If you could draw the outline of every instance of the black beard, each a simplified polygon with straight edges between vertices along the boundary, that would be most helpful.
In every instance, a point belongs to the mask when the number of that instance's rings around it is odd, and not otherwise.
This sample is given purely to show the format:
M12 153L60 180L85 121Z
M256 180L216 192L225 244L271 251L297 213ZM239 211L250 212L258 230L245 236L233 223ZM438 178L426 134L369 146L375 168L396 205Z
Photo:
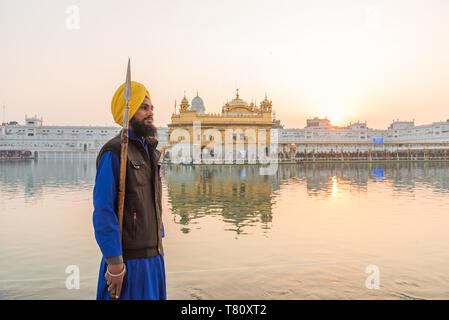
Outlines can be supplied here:
M139 122L133 117L130 121L130 125L136 136L141 137L147 138L150 137L157 137L157 127L155 127L152 123L148 125L144 124L145 119L141 122Z

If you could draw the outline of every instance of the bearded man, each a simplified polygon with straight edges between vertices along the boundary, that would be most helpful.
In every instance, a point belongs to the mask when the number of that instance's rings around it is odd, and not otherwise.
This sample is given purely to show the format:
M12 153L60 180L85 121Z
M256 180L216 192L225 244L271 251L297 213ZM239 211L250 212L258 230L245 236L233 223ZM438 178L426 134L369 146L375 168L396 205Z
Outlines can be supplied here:
M137 300L145 299L152 300L166 299L166 290L165 269L162 244L164 233L162 221L162 207L161 203L162 191L160 175L160 153L157 149L157 129L153 124L154 108L148 91L143 84L131 81L132 98L129 102L129 132L126 172L126 181L122 237L120 231L117 213L121 143L120 134L108 141L99 152L97 159L97 170L93 195L94 210L93 215L93 222L95 237L103 256L101 262L97 290L97 299L104 300L111 298ZM124 97L125 83L116 90L111 103L111 110L116 123L122 126L125 103Z

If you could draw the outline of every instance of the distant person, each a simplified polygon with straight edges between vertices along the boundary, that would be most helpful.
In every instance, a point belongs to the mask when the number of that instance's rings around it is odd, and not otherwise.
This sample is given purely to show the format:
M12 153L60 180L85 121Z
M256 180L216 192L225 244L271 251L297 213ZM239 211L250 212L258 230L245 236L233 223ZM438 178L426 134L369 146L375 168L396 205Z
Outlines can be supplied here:
M100 267L97 291L97 300L110 299L110 292L115 292L118 299L149 299L153 300L166 299L166 284L162 240L164 233L162 221L162 207L161 203L162 189L160 175L160 153L157 149L157 129L153 124L154 112L149 93L142 83L131 81L132 98L129 102L130 113L125 198L122 234L121 238L117 214L121 141L120 134L110 140L102 147L97 158L97 170L93 195L93 222L95 237L103 256ZM124 96L125 83L116 90L112 100L111 109L115 122L122 126L125 103Z

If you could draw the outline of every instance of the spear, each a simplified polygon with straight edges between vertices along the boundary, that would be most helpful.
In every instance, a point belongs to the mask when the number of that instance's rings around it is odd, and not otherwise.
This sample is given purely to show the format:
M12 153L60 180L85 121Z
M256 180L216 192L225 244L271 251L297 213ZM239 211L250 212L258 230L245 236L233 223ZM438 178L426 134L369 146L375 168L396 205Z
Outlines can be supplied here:
M120 230L120 239L122 236L123 216L124 210L125 188L127 156L128 142L129 111L129 102L132 96L131 87L130 58L128 62L126 78L124 94L124 99L126 103L124 110L123 123L121 134L121 144L120 167L119 183L118 200L118 209L117 213ZM115 301L115 292L111 292L110 299Z
M131 81L130 62L129 58L128 62L124 95L124 99L126 103L124 110L123 123L121 134L121 143L120 174L118 198L118 217L120 229L120 234L122 235L123 216L124 208L125 189L126 173L127 154L128 144L128 137L129 115L129 102L131 99L132 94L131 89Z

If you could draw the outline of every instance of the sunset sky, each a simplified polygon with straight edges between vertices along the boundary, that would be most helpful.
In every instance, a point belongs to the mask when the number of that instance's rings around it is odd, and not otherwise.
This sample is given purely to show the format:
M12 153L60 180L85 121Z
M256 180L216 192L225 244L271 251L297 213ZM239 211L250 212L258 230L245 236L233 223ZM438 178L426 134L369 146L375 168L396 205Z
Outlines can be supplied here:
M167 125L174 110L175 99L180 102L185 91L189 101L198 93L205 102L206 112L219 113L223 104L234 97L236 87L244 100L261 102L266 92L272 101L276 116L288 128L302 128L311 116L327 116L334 124L343 125L359 120L368 122L368 127L384 129L395 119L412 120L418 125L449 119L449 1L378 0L246 1L147 1L119 0L99 1L64 0L42 1L0 0L0 114L3 122L3 105L6 106L6 121L15 120L23 124L25 114L42 116L46 125L113 125L110 102L115 89L125 80L127 58L131 58L132 80L144 83L149 90L155 109L155 123L160 126Z

